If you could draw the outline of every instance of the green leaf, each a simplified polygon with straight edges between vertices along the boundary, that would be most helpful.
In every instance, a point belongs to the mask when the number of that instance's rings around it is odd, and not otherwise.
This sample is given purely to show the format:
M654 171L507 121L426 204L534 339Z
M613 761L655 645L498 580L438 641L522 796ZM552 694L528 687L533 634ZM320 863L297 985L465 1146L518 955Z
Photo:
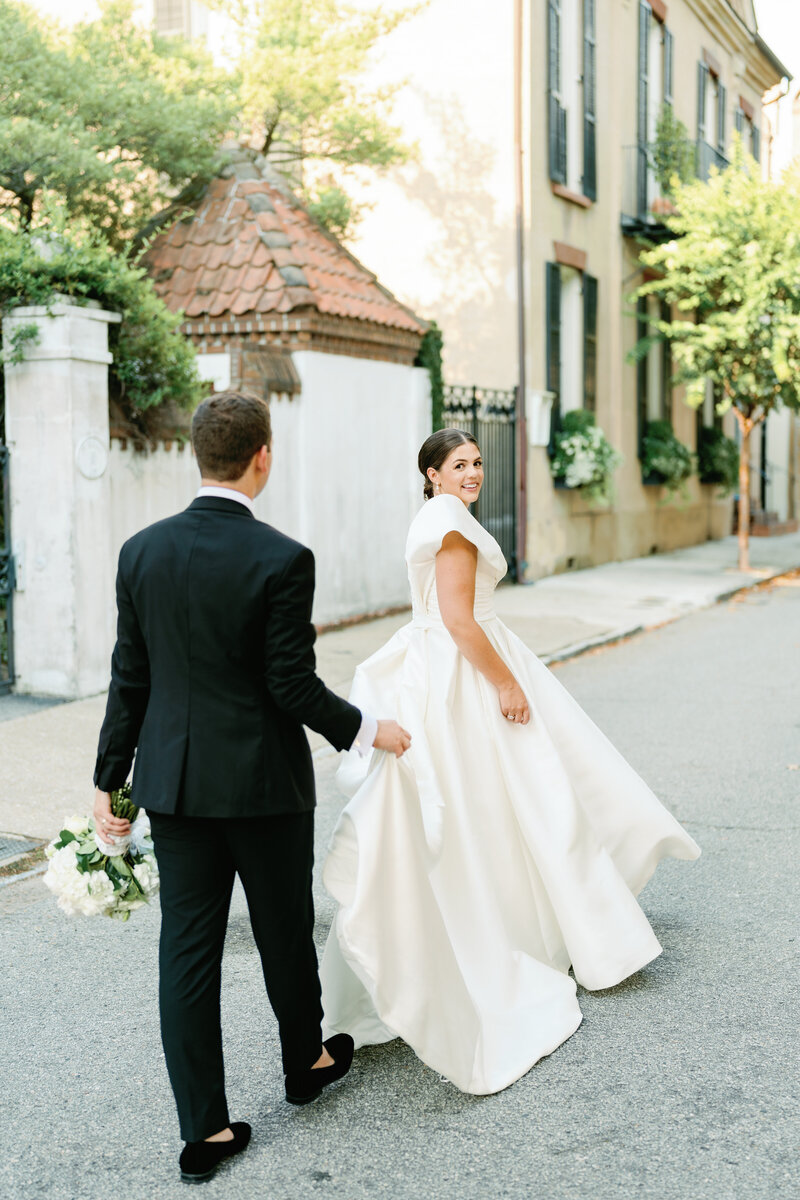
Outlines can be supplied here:
M74 841L78 840L75 835L68 830L64 829L59 832L60 846L61 848Z

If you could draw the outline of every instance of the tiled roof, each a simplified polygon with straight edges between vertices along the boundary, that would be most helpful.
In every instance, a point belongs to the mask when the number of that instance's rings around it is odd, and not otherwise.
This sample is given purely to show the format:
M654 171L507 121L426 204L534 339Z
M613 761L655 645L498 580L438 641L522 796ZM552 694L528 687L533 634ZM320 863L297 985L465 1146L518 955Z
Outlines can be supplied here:
M173 311L184 310L187 321L207 317L282 314L298 309L315 309L322 315L360 320L422 335L426 325L391 295L338 241L324 231L294 197L264 178L251 163L236 163L226 171L229 177L213 179L192 216L178 221L155 237L144 258L159 294Z

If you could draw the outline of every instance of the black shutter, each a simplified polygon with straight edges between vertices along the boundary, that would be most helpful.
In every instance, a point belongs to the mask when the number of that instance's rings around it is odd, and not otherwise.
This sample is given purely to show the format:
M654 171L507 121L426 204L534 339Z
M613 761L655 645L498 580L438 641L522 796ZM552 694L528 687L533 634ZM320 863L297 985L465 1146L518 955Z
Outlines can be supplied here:
M648 387L648 356L646 355L637 360L636 366L637 376L637 451L639 459L643 458L644 450L644 439L646 430L648 401L647 393ZM647 297L640 297L637 302L637 342L649 334L649 327L647 317Z
M754 125L752 127L752 153L757 162L760 162L760 142L761 138L760 129Z
M662 344L662 378L661 383L662 389L661 408L663 418L672 423L672 382L673 366L670 340L665 339ZM667 302L662 300L660 306L660 316L663 323L672 321L671 307Z
M720 155L724 155L726 148L726 129L727 107L727 88L718 80L717 140L717 149Z
M596 57L595 0L584 0L583 15L583 115L584 121L583 140L583 176L582 187L584 195L594 201L597 196L596 167Z
M663 31L664 43L664 75L663 98L664 106L671 110L673 106L674 57L674 36L665 26Z
M644 0L639 2L638 50L637 132L637 214L641 219L648 213L648 149L649 75L648 71L649 57L650 23L652 15L650 5Z
M546 263L546 355L547 389L555 394L551 412L550 453L554 451L554 436L560 424L561 347L561 274L559 265L555 263Z
M556 182L566 185L566 113L560 104L561 86L561 0L548 0L548 123L549 177Z
M584 352L584 408L592 412L596 412L597 368L597 322L598 280L594 277L584 273L583 280Z

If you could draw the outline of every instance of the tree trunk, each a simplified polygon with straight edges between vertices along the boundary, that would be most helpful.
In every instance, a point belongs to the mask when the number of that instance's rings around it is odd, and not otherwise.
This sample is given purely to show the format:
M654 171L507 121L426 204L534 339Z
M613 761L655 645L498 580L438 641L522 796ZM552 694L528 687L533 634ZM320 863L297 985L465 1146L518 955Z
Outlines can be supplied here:
M753 429L759 422L752 417L746 415L734 407L734 412L740 426L741 436L739 467L738 539L738 568L742 571L750 570L749 557L750 509L750 440Z

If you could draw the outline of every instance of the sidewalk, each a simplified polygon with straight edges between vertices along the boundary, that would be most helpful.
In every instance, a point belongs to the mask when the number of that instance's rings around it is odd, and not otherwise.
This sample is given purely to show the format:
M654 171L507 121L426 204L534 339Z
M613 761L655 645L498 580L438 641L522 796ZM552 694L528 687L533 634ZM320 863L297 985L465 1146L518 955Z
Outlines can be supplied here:
M667 554L622 562L551 577L529 586L499 588L496 607L500 617L546 662L554 662L704 608L738 591L800 566L800 532L778 537L751 540L751 574L736 570L737 542L731 537ZM97 737L105 706L105 696L33 710L26 697L0 700L0 832L47 838L53 836L66 813L90 809L92 776ZM317 642L318 669L328 685L346 696L357 664L367 658L410 618L406 613L323 634ZM323 752L327 745L320 736L311 734L312 749Z

